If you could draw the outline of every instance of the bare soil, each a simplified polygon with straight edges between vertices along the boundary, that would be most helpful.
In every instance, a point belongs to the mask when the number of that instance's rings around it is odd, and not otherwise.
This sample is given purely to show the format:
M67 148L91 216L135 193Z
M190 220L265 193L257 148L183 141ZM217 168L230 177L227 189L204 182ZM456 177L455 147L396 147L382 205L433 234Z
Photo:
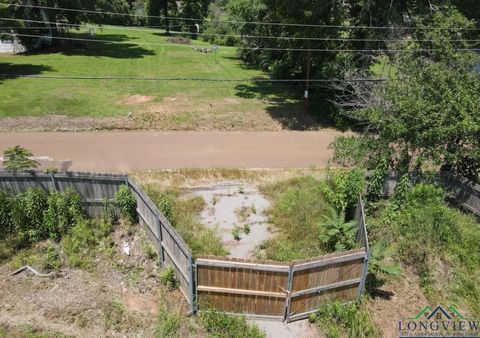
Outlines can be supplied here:
M257 133L241 132L230 133L224 132L92 132L67 133L17 132L0 133L0 149L5 149L18 144L31 150L35 156L48 157L56 162L69 161L68 170L87 171L129 171L168 168L172 169L183 168L292 168L326 167L332 152L328 147L335 137L343 134L333 130L324 130L319 132L261 132ZM52 163L44 163L45 167L52 167Z
M99 259L94 272L77 269L62 269L56 278L38 277L28 272L24 272L14 276L9 275L14 269L7 263L0 267L0 326L14 328L28 326L40 331L53 331L76 337L111 337L115 336L136 337L155 337L154 330L160 303L166 301L165 297L186 313L186 303L178 291L166 292L159 282L160 267L144 253L145 238L141 230L131 235L121 231L116 231L114 239L117 250L114 261ZM121 250L123 243L128 243L131 252L128 256Z

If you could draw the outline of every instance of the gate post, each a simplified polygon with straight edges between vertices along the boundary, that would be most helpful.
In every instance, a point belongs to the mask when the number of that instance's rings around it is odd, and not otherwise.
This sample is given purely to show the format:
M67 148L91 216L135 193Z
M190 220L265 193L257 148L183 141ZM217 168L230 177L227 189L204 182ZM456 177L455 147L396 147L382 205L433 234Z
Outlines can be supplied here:
M196 276L195 270L195 266L194 261L192 256L190 256L190 264L189 268L190 276L190 289L189 294L191 309L191 310L194 315L197 311L196 300L196 280L195 276Z
M283 322L285 322L289 323L290 310L291 306L291 295L293 287L293 276L294 272L293 269L293 264L290 264L289 269L288 280L286 293L285 304L285 310Z

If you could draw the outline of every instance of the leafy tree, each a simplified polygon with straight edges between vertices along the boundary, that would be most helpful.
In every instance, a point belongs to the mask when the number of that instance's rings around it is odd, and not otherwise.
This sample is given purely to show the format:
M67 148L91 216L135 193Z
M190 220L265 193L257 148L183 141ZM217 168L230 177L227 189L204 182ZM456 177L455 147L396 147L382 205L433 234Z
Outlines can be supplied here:
M397 60L396 70L397 78L369 89L369 93L358 89L352 99L362 104L352 104L353 110L348 109L346 104L341 104L344 113L367 125L369 130L375 130L376 134L368 133L358 145L362 145L365 158L361 163L373 169L386 162L389 168L398 170L402 172L419 171L430 168L447 169L473 180L479 181L480 169L480 99L478 95L480 89L480 76L473 70L478 63L478 57L474 54L457 49L469 47L465 42L453 41L449 39L463 40L474 25L457 11L450 8L445 8L427 17L422 25L435 26L436 30L420 30L414 34L414 38ZM335 146L352 147L352 142L337 142ZM414 52L409 49L425 48L433 51ZM337 156L346 151L338 149ZM417 42L418 39L431 41ZM450 27L457 27L454 31Z
M4 159L3 161L3 165L5 169L14 171L18 170L36 168L39 166L39 163L32 158L33 154L28 150L17 145L4 151L3 155Z

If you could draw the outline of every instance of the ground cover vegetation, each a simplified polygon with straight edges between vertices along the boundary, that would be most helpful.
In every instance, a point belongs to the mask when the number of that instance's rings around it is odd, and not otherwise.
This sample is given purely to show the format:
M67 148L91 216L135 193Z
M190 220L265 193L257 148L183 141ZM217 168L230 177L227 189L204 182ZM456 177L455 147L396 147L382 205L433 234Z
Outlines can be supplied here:
M365 117L344 113L354 107L343 100L357 96L355 78L377 79L386 77L389 90L372 90L371 86L383 88L374 83L362 83L370 87L362 92L361 98L369 97L378 104L395 101L397 107L402 107L401 102L423 96L407 94L408 88L420 89L413 81L420 83L446 83L436 96L448 97L449 87L460 86L467 92L476 90L466 73L472 69L471 65L457 60L465 58L468 52L458 50L478 47L478 13L476 6L467 0L389 3L358 0L323 3L309 1L293 4L281 4L267 0L169 1L63 1L61 7L126 13L130 15L97 14L48 9L8 6L9 2L2 2L3 16L21 19L30 18L56 23L1 22L17 33L42 34L63 39L53 39L51 45L32 53L3 57L0 68L8 77L2 79L2 91L6 94L0 109L0 116L32 116L65 115L72 117L125 117L133 111L133 119L109 124L110 128L200 129L212 124L214 129L282 129L314 129L326 124L341 127L362 125ZM23 75L102 76L233 78L250 78L269 76L276 79L302 80L306 78L308 59L306 48L330 50L310 53L311 79L337 78L342 82L310 83L310 112L317 118L308 118L303 107L304 81L295 84L250 82L200 85L193 81L162 81L80 80L56 79L42 80L19 77ZM159 45L171 42L165 27L174 35L184 36L187 42L201 35L205 41L196 38L194 45L220 44L216 63L214 53L200 53L187 45L172 47ZM310 24L369 26L393 26L393 29L344 29L336 27L314 27ZM66 24L105 24L92 38L90 28L73 29ZM244 24L248 21L259 22L272 21L279 25ZM67 38L97 39L105 42L72 41ZM37 3L46 6L57 6L57 2L46 0ZM385 51L352 53L347 50L373 50ZM162 27L135 30L145 24ZM38 38L24 37L27 42L38 43ZM414 77L416 68L423 71L424 76ZM135 26L127 30L109 25ZM404 53L389 53L388 50L403 50ZM455 67L440 67L446 61ZM378 128L373 115L367 117ZM153 17L166 14L170 19ZM398 84L399 77L409 79ZM22 92L35 93L26 97ZM236 45L237 50L224 45ZM23 1L10 1L15 5ZM307 26L294 26L296 22ZM463 70L458 76L450 76Z
M106 201L100 218L95 220L87 218L80 196L72 188L61 192L48 192L38 189L29 189L20 194L12 194L7 191L0 191L0 268L16 269L27 264L42 272L69 273L72 283L77 283L76 278L88 279L78 292L89 293L88 289L102 283L102 275L113 279L108 283L113 289L119 273L121 277L122 289L133 287L139 294L149 290L148 282L153 280L155 301L154 316L148 315L152 320L141 319L137 309L132 311L130 302L126 302L124 297L111 291L104 297L105 290L91 291L99 293L101 329L106 334L140 335L155 337L201 336L212 337L264 337L263 333L255 326L247 323L243 317L234 317L210 311L197 318L185 317L185 304L178 292L178 284L171 269L160 269L158 261L158 255L132 216L134 197L124 185L116 195L114 202ZM62 321L67 319L68 327L80 325L80 330L86 329L87 311L69 314L69 309L65 315L57 315L55 330L49 325L50 319L43 319L44 326L9 323L0 325L0 336L37 337L61 337L70 335L70 331L62 332ZM76 286L63 285L71 280L55 285L55 279L48 278L39 287L49 289L54 286L60 292ZM193 216L177 216L176 210L183 207L172 204L172 214L183 220ZM126 256L122 248L127 241L132 252ZM168 215L169 202L164 199L162 210ZM115 206L119 208L122 219L116 217ZM90 311L96 311L98 306L89 304ZM98 324L95 319L91 324L93 330ZM22 280L17 283L19 287L27 281ZM18 297L24 297L19 292Z
M317 256L336 251L342 251L356 248L355 238L358 227L356 222L347 219L347 211L355 207L359 196L365 186L365 182L362 171L352 170L354 171L330 171L325 178L319 179L309 176L300 177L263 186L262 191L272 200L273 204L268 213L270 221L278 232L275 237L263 243L258 257L282 261L289 261Z
M164 189L160 189L152 185L147 185L143 187L145 192L157 206L162 213L170 222L187 244L192 251L194 255L211 255L224 256L228 253L214 230L207 227L199 221L199 215L204 207L204 201L200 196L190 197L182 197L179 190L172 188Z

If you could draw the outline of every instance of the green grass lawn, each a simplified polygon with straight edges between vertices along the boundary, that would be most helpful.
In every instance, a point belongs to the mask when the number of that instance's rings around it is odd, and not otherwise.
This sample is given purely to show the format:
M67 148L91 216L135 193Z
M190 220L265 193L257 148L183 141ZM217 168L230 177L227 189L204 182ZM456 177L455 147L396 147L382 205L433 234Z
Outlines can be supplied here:
M64 115L68 117L126 117L130 112L134 113L134 128L188 130L202 129L231 130L315 129L320 126L314 118L304 114L300 88L296 89L280 84L241 82L155 81L113 80L88 80L17 78L0 80L0 117L43 117L54 115ZM216 60L214 54L195 51L189 46L162 46L156 44L171 44L160 30L137 29L109 26L101 28L93 39L107 40L112 42L78 42L66 41L64 45L41 53L0 56L0 73L15 75L92 76L210 78L231 79L248 79L266 75L245 65L238 59L234 48L220 47ZM73 37L86 37L85 30L71 33ZM202 40L191 41L196 45L207 45ZM139 97L145 101L136 102Z
M141 31L116 27L103 27L93 39L108 39L111 43L67 41L65 47L57 47L55 51L23 55L0 56L0 73L17 74L92 76L175 77L220 78L249 78L262 75L258 70L246 69L236 57L236 51L232 49L220 48L215 62L214 53L200 53L187 46L171 47L155 45L143 45L142 43L164 44L169 43L160 31ZM207 98L214 102L225 97L236 97L239 91L237 83L186 82L178 81L158 82L152 81L35 79L27 78L16 78L1 81L0 117L11 116L38 116L54 114L63 114L69 116L118 116L133 110L131 106L118 102L131 95L153 96L152 102L160 102L163 98L180 94L190 100L194 108L196 99L202 101ZM193 41L194 45L205 44L201 41ZM80 31L73 36L85 37Z

